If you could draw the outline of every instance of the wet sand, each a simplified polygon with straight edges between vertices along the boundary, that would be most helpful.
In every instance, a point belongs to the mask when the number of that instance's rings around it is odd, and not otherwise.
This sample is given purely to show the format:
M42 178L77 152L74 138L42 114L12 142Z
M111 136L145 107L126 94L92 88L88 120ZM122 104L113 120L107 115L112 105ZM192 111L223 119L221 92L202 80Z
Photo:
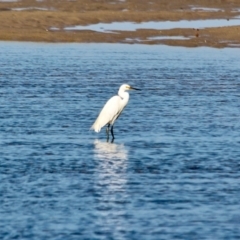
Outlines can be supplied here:
M220 19L231 21L235 18L240 17L240 3L238 0L212 1L205 0L201 1L183 0L153 0L149 1L129 0L98 0L93 1L85 0L54 1L32 0L16 1L4 0L0 1L0 40L23 41L67 42L102 43L131 43L154 44L163 44L175 46L184 46L188 47L207 46L219 48L228 46L233 47L240 47L240 26L216 27L204 28L200 29L196 28L177 28L161 30L153 29L138 29L135 31L128 31L100 32L89 30L76 30L66 31L65 27L80 25L86 25L99 23L124 22L172 21L189 20ZM170 36L169 40L164 36ZM165 38L157 38L161 36Z

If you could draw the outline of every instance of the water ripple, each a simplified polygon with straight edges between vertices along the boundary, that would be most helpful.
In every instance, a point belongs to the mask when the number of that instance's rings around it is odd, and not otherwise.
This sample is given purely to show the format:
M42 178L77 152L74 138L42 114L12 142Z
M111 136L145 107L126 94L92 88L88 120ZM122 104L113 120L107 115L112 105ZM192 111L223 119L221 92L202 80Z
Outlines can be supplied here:
M159 46L91 44L57 44L0 42L0 79L0 99L1 163L0 170L1 180L0 239L7 239L212 239L240 239L239 223L240 171L239 157L240 153L239 120L240 109L239 98L239 56L235 49L220 50L205 48L190 49ZM143 90L138 92L131 92L130 102L115 126L116 141L112 144L106 142L105 129L97 135L89 129L100 109L108 98L115 94L122 83L128 83Z

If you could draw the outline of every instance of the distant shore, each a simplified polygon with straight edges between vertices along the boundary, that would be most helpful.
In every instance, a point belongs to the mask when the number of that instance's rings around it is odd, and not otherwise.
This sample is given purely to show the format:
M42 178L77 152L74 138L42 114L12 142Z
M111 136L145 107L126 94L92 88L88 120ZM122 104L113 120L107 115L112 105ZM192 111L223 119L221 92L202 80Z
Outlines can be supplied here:
M148 1L128 0L113 0L91 1L87 0L65 1L61 2L55 1L34 0L16 1L0 1L0 13L1 17L0 26L0 40L14 41L59 42L100 43L130 43L153 44L162 44L174 46L196 47L201 46L206 46L219 48L226 47L240 47L240 24L236 26L215 27L199 28L198 26L189 28L185 27L179 27L168 29L140 29L127 31L122 29L117 31L110 32L87 30L66 30L67 27L100 23L123 22L129 22L170 21L191 20L222 19L230 22L234 19L240 18L240 3L238 0L226 1L220 1L217 5L207 0L199 1L198 5L193 5L193 1L183 0L175 0L171 1L167 0L160 1L154 0Z

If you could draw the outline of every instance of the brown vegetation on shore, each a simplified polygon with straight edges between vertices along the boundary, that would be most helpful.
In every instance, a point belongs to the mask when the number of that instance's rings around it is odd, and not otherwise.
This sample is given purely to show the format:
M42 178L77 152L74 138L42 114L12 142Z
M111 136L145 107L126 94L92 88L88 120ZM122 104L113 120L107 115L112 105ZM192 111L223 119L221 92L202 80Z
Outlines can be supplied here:
M136 22L157 21L173 21L186 20L209 19L231 19L240 15L240 3L238 0L212 1L205 0L201 1L179 0L153 0L149 1L129 0L80 0L58 1L42 0L2 1L0 0L0 40L25 41L67 42L101 42L110 43L121 42L151 44L163 44L177 46L186 46L191 47L200 46L225 47L230 45L235 46L240 46L240 26L206 28L202 29L192 28L178 28L165 30L147 29L139 29L135 31L117 31L117 34L84 30L65 31L65 27L77 25L85 25L103 22L108 23L115 21L123 22L126 21ZM189 39L148 39L157 36L183 36ZM52 30L53 27L58 30Z

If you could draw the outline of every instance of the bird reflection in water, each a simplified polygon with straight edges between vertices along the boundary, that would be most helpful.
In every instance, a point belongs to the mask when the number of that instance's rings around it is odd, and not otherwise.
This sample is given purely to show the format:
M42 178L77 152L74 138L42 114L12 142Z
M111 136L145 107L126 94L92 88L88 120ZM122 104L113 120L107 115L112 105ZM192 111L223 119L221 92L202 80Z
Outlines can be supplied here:
M94 142L95 148L94 147L95 156L96 158L102 160L127 160L128 158L128 152L124 145L123 144L119 144L104 142L97 140Z
M127 173L128 155L128 151L123 144L119 144L104 142L95 139L94 144L94 157L97 161L96 167L96 171L94 177L94 188L97 194L98 198L96 209L101 210L96 212L96 221L101 218L101 223L103 223L104 228L111 233L114 239L119 239L119 231L127 228L125 216L127 215L127 211L124 204L127 201L132 197L128 195L127 186L127 180L128 182Z
M94 143L95 147L94 149L94 153L95 159L100 160L99 162L98 160L98 183L108 186L105 189L105 191L110 190L115 190L120 188L124 188L124 186L126 182L126 173L128 156L128 152L126 148L125 148L123 144L119 145L119 144L103 142L98 140L97 139Z

